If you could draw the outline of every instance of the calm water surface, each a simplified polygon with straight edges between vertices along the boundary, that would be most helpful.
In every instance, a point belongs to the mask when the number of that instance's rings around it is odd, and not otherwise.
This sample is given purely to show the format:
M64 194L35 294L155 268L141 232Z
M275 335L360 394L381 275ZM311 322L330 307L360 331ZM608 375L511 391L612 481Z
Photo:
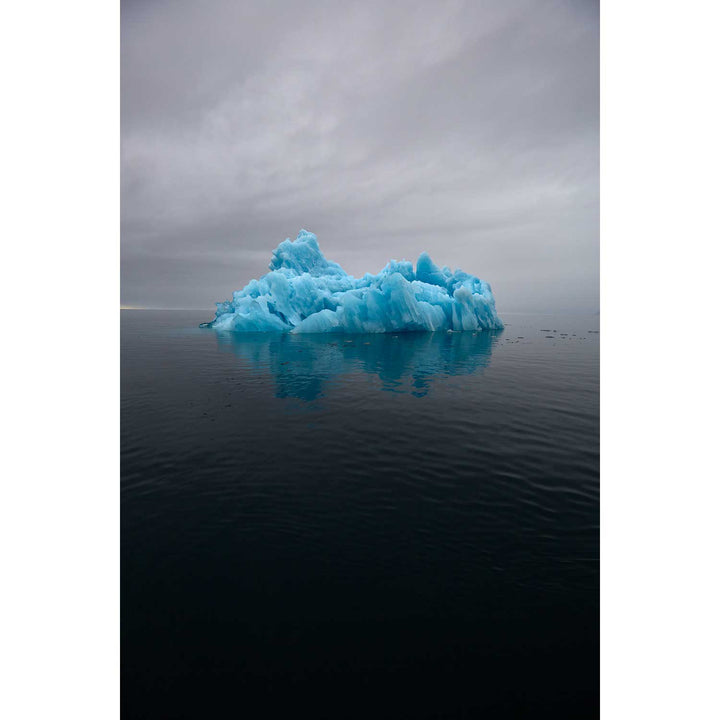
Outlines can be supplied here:
M598 317L502 315L508 326L503 332L357 336L233 336L196 328L210 314L192 311L122 311L122 713L124 718L352 718L598 717L599 696L599 498Z

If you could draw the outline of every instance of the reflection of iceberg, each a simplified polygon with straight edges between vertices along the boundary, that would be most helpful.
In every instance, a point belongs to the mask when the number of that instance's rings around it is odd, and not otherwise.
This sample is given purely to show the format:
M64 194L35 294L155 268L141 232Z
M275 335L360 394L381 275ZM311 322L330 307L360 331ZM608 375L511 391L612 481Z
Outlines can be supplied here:
M270 272L234 293L231 301L217 303L216 319L201 326L238 332L349 333L375 333L448 330L469 331L499 329L503 327L495 309L495 301L489 284L460 270L436 267L426 252L420 255L415 270L409 261L392 261L376 275L367 274L359 279L351 277L336 263L327 260L321 252L315 235L302 229L294 243L287 239L275 249L270 265Z
M233 352L256 371L272 373L276 378L278 396L314 400L322 395L326 384L342 376L361 373L379 378L382 391L409 392L417 396L426 395L434 378L458 375L468 375L488 365L499 332L455 333L410 333L358 335L280 335L242 334L223 332L217 335L220 346Z

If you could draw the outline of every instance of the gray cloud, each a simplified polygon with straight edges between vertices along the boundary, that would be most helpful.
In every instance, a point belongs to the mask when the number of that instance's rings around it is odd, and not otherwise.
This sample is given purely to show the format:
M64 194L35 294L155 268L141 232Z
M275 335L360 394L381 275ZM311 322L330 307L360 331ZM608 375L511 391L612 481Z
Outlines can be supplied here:
M413 259L424 249L438 262L471 271L492 283L500 310L595 311L598 305L599 43L598 6L594 0L458 2L348 2L122 0L122 291L124 304L166 307L209 307L266 270L273 246L304 227L316 233L326 254L354 274L379 270L390 257Z

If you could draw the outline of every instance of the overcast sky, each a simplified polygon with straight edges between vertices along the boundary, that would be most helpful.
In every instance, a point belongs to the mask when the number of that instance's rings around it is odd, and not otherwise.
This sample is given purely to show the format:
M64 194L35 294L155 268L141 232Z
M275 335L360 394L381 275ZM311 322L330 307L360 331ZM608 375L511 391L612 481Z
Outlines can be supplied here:
M324 253L354 275L379 271L390 258L415 260L426 249L438 264L459 267L492 283L499 311L598 311L599 173L599 21L597 0L494 0L352 1L243 0L122 0L122 303L130 306L209 308L266 271L272 248L304 227L317 234Z

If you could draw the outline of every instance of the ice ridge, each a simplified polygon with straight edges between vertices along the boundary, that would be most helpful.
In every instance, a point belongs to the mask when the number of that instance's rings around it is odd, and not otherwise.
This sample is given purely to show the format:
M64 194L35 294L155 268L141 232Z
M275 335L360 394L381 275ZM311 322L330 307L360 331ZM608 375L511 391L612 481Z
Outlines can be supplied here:
M287 239L274 250L267 275L252 280L242 289L234 292L232 300L218 303L215 319L200 326L236 332L351 333L470 331L502 329L503 325L496 312L494 295L488 283L460 270L451 271L448 267L438 268L425 251L420 255L415 270L411 262L391 260L377 275L368 273L359 279L347 274L340 265L325 258L313 233L301 229L295 241Z

